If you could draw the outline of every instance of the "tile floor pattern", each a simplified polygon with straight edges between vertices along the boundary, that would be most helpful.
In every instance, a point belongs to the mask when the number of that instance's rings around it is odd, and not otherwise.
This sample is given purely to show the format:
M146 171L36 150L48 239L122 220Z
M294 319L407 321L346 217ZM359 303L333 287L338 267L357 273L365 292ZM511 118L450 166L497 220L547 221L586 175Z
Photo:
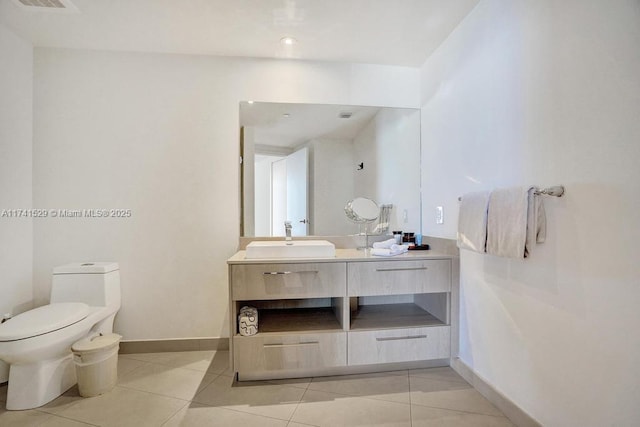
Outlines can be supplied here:
M484 398L450 368L437 368L369 374L272 381L234 383L228 363L229 353L222 351L187 352L119 355L117 386L109 393L94 398L80 398L75 387L44 407L25 411L5 411L7 386L0 387L0 427L40 427L125 426L237 426L242 425L294 427L313 426L448 426L498 427L513 425L501 412Z

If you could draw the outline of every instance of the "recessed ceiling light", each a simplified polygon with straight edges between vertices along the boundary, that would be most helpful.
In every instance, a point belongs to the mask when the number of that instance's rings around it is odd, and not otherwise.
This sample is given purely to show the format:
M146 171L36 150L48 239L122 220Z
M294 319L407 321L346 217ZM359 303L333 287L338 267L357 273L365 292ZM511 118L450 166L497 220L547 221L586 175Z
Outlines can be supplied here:
M280 39L280 43L286 46L291 46L297 42L297 40L292 37L288 37L288 36Z
M288 113L284 113L283 116L283 118L289 118L290 116L290 114Z
M252 104L255 102L251 100L250 100L246 102L248 102L248 104Z

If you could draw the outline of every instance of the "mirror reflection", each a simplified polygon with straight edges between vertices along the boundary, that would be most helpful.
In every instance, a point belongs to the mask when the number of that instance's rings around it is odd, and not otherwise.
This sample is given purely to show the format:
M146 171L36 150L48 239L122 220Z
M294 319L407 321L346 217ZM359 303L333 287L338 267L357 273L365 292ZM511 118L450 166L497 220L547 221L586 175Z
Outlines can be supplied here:
M345 212L347 216L352 222L359 223L366 223L374 221L379 218L379 208L377 202L365 197L358 197L349 201L345 207Z
M345 217L345 204L357 198L375 199L379 206L371 232L386 234L393 230L420 231L420 111L415 109L336 105L247 102L240 102L240 112L242 169L241 188L241 235L246 236L285 236L285 221L291 221L291 236L322 236L359 234L358 225Z

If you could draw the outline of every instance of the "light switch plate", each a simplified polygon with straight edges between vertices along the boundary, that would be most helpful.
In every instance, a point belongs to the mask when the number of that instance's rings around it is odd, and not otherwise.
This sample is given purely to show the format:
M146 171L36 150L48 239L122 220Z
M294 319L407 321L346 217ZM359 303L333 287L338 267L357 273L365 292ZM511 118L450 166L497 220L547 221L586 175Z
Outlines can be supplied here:
M443 208L442 206L438 206L437 208L436 206L436 224L443 224L444 222L444 217Z

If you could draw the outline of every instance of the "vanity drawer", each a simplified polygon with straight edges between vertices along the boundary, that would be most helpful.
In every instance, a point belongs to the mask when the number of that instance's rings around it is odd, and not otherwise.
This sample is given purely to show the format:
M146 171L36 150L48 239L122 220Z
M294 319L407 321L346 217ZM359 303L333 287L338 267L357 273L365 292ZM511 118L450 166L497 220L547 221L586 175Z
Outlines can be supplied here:
M348 365L358 365L403 362L450 358L450 326L445 326L432 327L393 329L370 331L348 332Z
M347 268L348 274L348 296L363 296L441 292L451 292L451 261L446 259L441 260L416 260L349 263Z
M345 366L347 361L347 341L346 332L322 332L324 333L308 334L258 335L247 337L236 336L233 340L234 367L237 372L255 372L302 369L314 369L328 367Z
M344 296L346 289L346 263L313 263L287 264L272 264L232 265L230 270L233 300L245 300L295 298L315 298Z

